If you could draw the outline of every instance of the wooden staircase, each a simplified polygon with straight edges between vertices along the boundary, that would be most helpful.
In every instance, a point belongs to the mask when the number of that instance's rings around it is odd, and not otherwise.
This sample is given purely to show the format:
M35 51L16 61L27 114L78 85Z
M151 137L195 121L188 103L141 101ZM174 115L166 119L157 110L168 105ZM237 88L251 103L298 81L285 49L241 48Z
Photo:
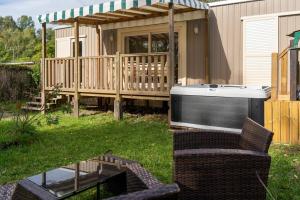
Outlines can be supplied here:
M41 94L38 95L40 96L36 96L32 98L32 101L28 102L26 102L26 105L22 107L23 110L36 111L42 111L44 109L41 102ZM62 96L60 95L54 98L49 99L47 103L46 104L46 110L48 110L54 107L62 100Z

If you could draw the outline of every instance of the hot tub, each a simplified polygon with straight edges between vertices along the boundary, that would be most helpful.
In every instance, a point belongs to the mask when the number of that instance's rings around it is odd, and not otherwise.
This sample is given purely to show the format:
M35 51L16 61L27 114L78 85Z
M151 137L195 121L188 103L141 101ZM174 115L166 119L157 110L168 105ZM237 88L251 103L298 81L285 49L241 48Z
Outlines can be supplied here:
M202 85L184 86L174 86L171 90L171 126L175 126L196 128L205 129L228 130L238 132L240 132L246 117L250 118L262 125L264 125L264 101L270 98L270 94L271 88L264 86L260 87L256 86L228 85L218 85L200 84Z

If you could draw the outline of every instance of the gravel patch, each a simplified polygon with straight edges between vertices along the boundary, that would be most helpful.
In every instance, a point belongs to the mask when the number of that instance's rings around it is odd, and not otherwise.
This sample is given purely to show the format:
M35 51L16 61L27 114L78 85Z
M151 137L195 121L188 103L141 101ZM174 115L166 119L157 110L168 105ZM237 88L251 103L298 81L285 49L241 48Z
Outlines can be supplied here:
M6 185L0 186L0 200L10 200L12 196L16 186L16 184L8 184Z

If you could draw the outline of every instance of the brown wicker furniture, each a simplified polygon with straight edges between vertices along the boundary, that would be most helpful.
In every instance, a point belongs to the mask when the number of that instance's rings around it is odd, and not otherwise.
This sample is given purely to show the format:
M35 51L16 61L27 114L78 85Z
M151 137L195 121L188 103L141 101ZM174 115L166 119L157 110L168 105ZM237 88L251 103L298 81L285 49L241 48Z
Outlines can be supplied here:
M109 198L109 200L122 200L131 199L135 200L162 199L177 199L177 195L179 191L177 184L164 185L153 176L138 163L134 161L127 160L111 155L105 155L84 162L80 162L79 169L78 190L74 189L76 182L74 178L70 179L67 179L53 184L53 180L46 182L46 186L35 180L40 175L23 180L19 182L13 196L12 200L36 200L34 199L49 200L64 199L78 194L79 193L94 187L98 188L101 183L107 191L117 196ZM73 170L76 168L76 164L63 167L65 169ZM97 199L100 199L100 193L97 189Z
M269 171L271 158L268 154L268 150L272 140L273 133L267 130L250 119L246 119L241 134L218 131L207 130L191 131L179 131L174 133L174 164L175 170L174 177L179 186L181 191L179 195L179 199L229 199L258 200L266 198L266 190L260 181L267 185Z

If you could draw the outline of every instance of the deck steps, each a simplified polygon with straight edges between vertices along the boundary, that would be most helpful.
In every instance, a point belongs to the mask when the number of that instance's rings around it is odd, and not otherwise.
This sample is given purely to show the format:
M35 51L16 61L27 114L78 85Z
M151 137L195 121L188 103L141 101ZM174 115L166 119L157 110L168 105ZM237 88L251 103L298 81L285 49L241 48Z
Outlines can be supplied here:
M42 108L40 107L24 106L22 108L23 110L36 111L42 111Z
M34 111L41 111L43 110L41 101L41 97L40 95L32 98L32 101L26 102L26 105L22 107L23 110ZM61 95L54 98L49 99L47 103L46 104L46 109L50 109L54 107L58 104L61 99L62 101L62 97Z

